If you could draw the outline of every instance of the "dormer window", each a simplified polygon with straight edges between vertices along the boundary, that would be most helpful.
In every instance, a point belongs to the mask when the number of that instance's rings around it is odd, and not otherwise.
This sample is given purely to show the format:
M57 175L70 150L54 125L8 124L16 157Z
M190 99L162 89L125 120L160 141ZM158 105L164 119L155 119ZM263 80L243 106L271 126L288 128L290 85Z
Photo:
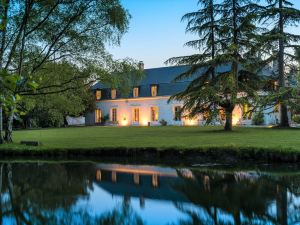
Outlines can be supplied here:
M96 98L96 100L100 100L102 96L101 90L96 90L95 96Z
M152 85L151 88L151 96L153 97L157 96L157 89L158 91L157 85Z
M138 87L134 87L133 90L133 97L135 98L139 97L139 88Z
M116 99L117 92L116 89L112 89L111 92L111 99Z

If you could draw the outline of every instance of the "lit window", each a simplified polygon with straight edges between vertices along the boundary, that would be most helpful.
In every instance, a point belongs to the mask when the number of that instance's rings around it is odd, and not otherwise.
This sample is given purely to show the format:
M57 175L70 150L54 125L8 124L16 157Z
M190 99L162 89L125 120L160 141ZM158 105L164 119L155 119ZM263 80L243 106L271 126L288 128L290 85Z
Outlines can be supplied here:
M246 120L250 120L252 117L252 113L251 109L248 104L244 104L243 107L243 119Z
M137 87L136 86L133 90L133 97L135 98L139 97L139 88Z
M97 170L96 173L96 179L97 181L101 181L102 177L101 170Z
M274 112L277 113L279 112L280 105L278 104L276 104L274 108Z
M158 175L157 174L153 174L152 177L152 186L154 187L158 187L159 184L158 179Z
M112 117L111 121L113 122L117 122L117 109L115 108L113 108L111 112L111 119Z
M219 112L220 118L223 122L224 121L226 120L226 116L225 111L224 109L220 109Z
M157 96L157 85L152 85L151 88L151 96L153 97Z
M158 107L151 107L151 121L153 122L157 122L158 120L158 115L159 117L158 112Z
M96 90L96 100L100 100L101 98L101 90Z
M133 115L134 113L133 117L133 121L135 122L139 122L139 108L135 108L133 111Z
M102 111L100 109L96 109L95 112L95 122L97 123L101 123L102 117Z
M174 109L174 120L177 121L181 121L181 106L175 106Z
M137 174L135 173L133 177L134 183L134 184L138 184L136 185L140 184L140 178L139 174Z
M114 171L113 170L111 176L112 174L112 180L113 182L117 182L117 173Z
M116 89L112 89L111 92L111 97L112 99L116 99Z

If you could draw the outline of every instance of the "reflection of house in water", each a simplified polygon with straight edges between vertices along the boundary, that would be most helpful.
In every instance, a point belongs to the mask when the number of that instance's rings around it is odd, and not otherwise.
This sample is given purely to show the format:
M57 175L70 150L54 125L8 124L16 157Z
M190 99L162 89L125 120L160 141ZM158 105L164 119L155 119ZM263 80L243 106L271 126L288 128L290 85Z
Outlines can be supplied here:
M176 185L183 184L184 180L178 176L176 169L158 167L148 166L138 166L111 164L97 164L96 177L96 184L113 195L122 196L126 198L131 197L136 197L140 198L141 205L143 205L145 198L152 199L163 200L167 200L177 202L183 202L187 201L186 197L181 193L175 190Z

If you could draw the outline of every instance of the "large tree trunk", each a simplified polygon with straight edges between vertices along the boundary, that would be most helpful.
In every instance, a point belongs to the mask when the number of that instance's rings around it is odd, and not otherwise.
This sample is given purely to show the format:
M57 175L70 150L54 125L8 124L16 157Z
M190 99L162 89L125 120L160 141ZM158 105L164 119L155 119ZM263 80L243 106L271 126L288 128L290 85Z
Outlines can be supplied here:
M287 85L285 84L284 61L284 39L281 37L279 40L279 46L278 65L278 72L279 86L283 88ZM283 127L289 127L288 110L286 105L284 104L286 103L281 103L280 108L280 126ZM280 33L283 37L284 33L284 22L283 13L284 12L280 11L279 18L279 27ZM279 0L279 8L282 9L283 7L283 0ZM284 99L285 99L284 95L283 98Z
M4 136L5 142L10 143L12 143L12 139L13 127L14 109L12 107L11 110L10 109L9 114L7 118L7 121L5 129L5 138Z
M0 104L0 144L3 144L4 143L3 134L3 116L2 107Z
M278 185L277 188L276 202L277 214L277 221L279 224L286 225L288 224L288 217L287 212L288 214L287 192L287 188L283 186Z
M225 108L226 120L224 130L227 131L232 131L232 114L233 110L232 107L227 107L229 108Z

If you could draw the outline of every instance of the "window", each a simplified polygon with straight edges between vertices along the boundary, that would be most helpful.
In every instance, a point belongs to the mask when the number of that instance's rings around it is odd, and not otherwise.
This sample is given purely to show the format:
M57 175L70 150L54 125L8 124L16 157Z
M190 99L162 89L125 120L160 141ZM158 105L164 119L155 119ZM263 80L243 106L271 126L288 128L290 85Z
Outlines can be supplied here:
M96 109L95 112L95 122L97 123L101 123L102 117L102 111L100 109Z
M116 90L117 89L112 89L111 92L111 97L112 99L116 99L116 93L117 95Z
M113 122L117 122L117 109L115 108L113 108L111 112L111 119L112 117L111 121Z
M152 85L151 88L151 96L153 97L157 96L157 85Z
M133 122L139 122L139 108L134 108L133 113L134 114L133 117Z
M181 121L181 106L175 106L174 109L174 120L177 121Z
M226 114L224 109L220 109L219 111L220 119L223 121L227 120L226 119Z
M158 187L159 183L158 179L158 175L157 174L153 174L152 177L152 186L154 187Z
M135 98L139 97L139 88L137 87L136 86L133 90L133 97Z
M158 112L158 107L151 107L151 121L153 122L157 122L158 120L158 115L159 117Z
M251 106L250 108L248 104L244 104L243 107L243 119L246 120L250 120L252 117Z
M101 98L101 90L96 90L96 100L100 100Z

